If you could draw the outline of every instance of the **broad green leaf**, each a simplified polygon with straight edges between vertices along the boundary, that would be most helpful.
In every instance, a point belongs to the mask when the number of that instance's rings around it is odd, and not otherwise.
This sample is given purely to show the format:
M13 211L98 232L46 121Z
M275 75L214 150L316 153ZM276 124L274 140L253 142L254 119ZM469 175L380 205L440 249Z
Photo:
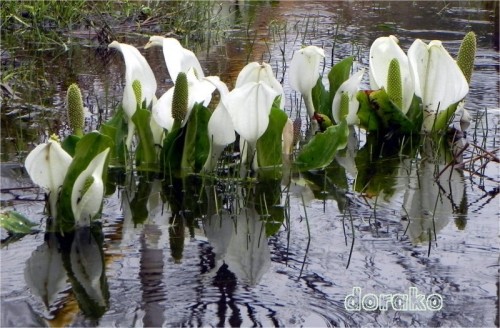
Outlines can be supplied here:
M113 140L114 144L111 150L109 155L110 161L113 165L124 165L125 163L126 148L125 141L128 131L126 120L123 109L120 105L116 111L112 118L105 123L100 126L100 132L105 135L109 137Z
M273 107L269 116L269 124L264 134L258 139L256 147L257 151L257 157L259 168L275 167L282 164L282 137L283 129L288 118L286 113L278 107Z
M148 170L155 169L157 161L156 153L153 135L151 129L150 123L151 119L151 112L146 109L140 109L138 108L132 117L132 120L136 127L138 133L139 139L139 143L137 147L136 154L136 159L138 166L138 170Z
M9 211L4 213L0 213L0 227L4 228L9 232L15 234L28 234L37 230L32 228L37 225L37 224L30 221L30 220L20 213L15 211Z
M438 112L434 123L432 127L432 132L442 132L446 130L451 122L452 119L455 112L458 107L458 103L457 103L450 105L446 110L440 111Z
M181 155L183 152L185 136L185 128L180 128L180 125L174 126L171 131L170 130L163 142L163 147L160 156L160 168L166 177L172 175L176 175L180 172L182 157Z
M315 86L311 91L311 94L313 103L316 113L324 114L331 118L331 104L334 97L330 97L328 90L327 91L322 82L322 78L320 76Z
M74 228L75 222L71 205L71 199L73 187L78 176L86 169L89 164L95 157L106 149L113 147L113 141L107 136L96 131L86 135L78 142L73 160L69 167L62 186L58 206L58 216L56 220L59 229L64 232L72 230ZM106 184L107 170L107 160L104 166L103 177L104 186Z
M328 75L329 84L329 89L330 101L329 99L330 109L334 97L338 89L342 83L349 79L350 74L354 58L354 56L351 56L344 59L333 66Z
M421 131L421 129L423 121L423 116L422 103L420 98L416 96L414 96L412 100L412 102L406 115L409 121L413 123L415 131Z
M77 143L80 141L81 137L76 135L68 135L61 144L61 147L72 157L74 156L76 148Z
M349 132L348 126L345 120L344 120L338 125L329 127L325 132L317 133L303 148L298 155L294 164L297 169L301 171L304 171L324 168L332 162L337 151L344 148L347 144Z
M211 114L209 110L201 104L196 104L192 110L190 118L186 126L186 139L185 139L181 166L184 173L193 172L199 172L203 166L208 156L210 149L210 142L208 136L208 124Z

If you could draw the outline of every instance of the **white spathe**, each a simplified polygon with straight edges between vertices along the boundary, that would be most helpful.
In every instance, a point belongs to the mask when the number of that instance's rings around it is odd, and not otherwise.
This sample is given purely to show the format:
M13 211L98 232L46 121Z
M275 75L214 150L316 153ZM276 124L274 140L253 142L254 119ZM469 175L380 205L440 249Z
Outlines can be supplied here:
M46 143L40 144L31 151L26 158L25 163L25 167L30 177L34 183L50 191L49 195L50 213L53 218L57 217L57 204L59 189L62 185L68 169L73 158L63 149L58 141L51 139Z
M239 73L236 81L235 88L240 87L249 82L264 82L274 90L281 96L280 104L280 108L284 110L285 102L285 96L284 91L282 86L279 82L275 77L272 70L271 66L267 63L264 62L261 64L257 62L251 62L244 67Z
M236 136L231 115L230 115L224 102L229 92L226 84L216 77L207 77L206 80L214 85L218 90L220 94L220 99L219 103L212 114L208 123L208 133L210 144L210 152L204 167L204 171L210 171L214 169L220 155L226 146L232 143L236 140Z
M192 68L186 73L188 82L188 111L185 118L182 123L183 127L187 122L191 113L192 109L196 103L208 106L212 98L212 94L215 90L215 86L204 78L198 79L194 73ZM170 131L172 128L174 121L172 114L172 103L175 86L164 93L153 106L152 113L153 118L159 126ZM218 77L212 77L210 78L218 79Z
M95 156L84 171L82 171L75 181L72 191L71 200L71 204L76 226L87 226L90 224L90 220L99 212L104 194L104 186L102 176L105 162L110 149L110 147Z
M151 36L149 41L145 46L145 50L153 46L161 46L163 50L163 54L168 71L173 82L175 83L177 77L180 72L186 72L193 67L196 76L199 80L204 77L204 73L200 64L195 54L191 51L183 47L177 39L171 38L167 38L160 36Z
M441 41L433 40L428 45L418 38L413 43L408 52L408 56L413 77L415 81L415 94L422 99L424 114L424 118L423 131L431 131L435 116L439 111L445 110L450 106L462 100L470 90L466 79L457 63L449 54L443 46Z
M336 93L333 99L332 106L332 115L336 123L340 123L341 119L340 114L340 110L341 100L342 94L347 93L349 100L349 104L348 113L346 119L348 125L352 125L359 124L359 119L357 114L359 107L359 102L356 97L361 83L362 78L364 74L364 69L363 69L353 75L347 80L341 84Z
M370 86L372 90L377 90L383 88L387 90L387 81L390 62L394 59L398 61L400 68L402 88L402 100L403 107L401 111L406 114L411 104L414 93L414 84L410 68L408 57L400 47L399 47L397 38L392 35L388 37L380 37L375 40L370 48L369 63Z
M133 135L135 131L135 126L131 120L137 108L137 100L132 85L135 80L139 81L141 85L141 92L142 98L139 103L146 101L147 104L156 101L155 92L156 94L157 84L153 71L142 54L134 46L127 44L114 41L107 47L116 49L122 53L125 63L126 68L125 77L125 85L123 95L122 105L125 113L128 119L128 132L126 144L129 149L131 145Z
M321 62L325 56L323 49L316 46L307 46L295 52L289 66L289 78L290 86L296 91L302 94L310 118L312 118L315 111L312 99L311 92L318 80L319 76L319 69Z
M258 139L266 130L269 123L269 116L274 100L278 94L276 91L263 82L248 82L242 86L234 89L225 97L225 105L232 118L235 131L253 147L254 147Z

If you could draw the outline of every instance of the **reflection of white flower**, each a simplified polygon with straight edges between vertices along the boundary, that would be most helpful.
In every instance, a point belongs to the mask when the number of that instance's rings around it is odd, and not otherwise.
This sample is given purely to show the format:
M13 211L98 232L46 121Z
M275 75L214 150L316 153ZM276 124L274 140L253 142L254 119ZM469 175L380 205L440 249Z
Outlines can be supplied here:
M49 195L50 213L53 218L57 218L57 203L59 196L59 189L62 185L69 166L72 160L71 156L64 150L62 148L58 141L51 139L46 143L40 144L31 151L26 158L25 163L25 167L30 177L34 183L49 190L50 194Z
M26 284L32 293L40 297L48 308L57 300L59 293L67 288L67 275L63 265L62 258L58 246L57 240L54 234L49 234L49 239L44 243L36 248L26 262L24 273Z
M449 106L458 102L464 98L469 90L468 83L460 68L443 46L441 41L431 41L428 45L419 39L416 39L408 51L409 59L413 77L415 81L415 94L422 99L424 115L423 131L431 131L437 112L446 110Z
M402 214L409 216L409 235L414 242L421 242L429 239L429 232L434 239L433 235L447 225L455 210L460 204L465 194L464 180L461 172L450 166L440 176L436 182L435 176L436 172L440 172L444 169L446 165L438 165L423 160L420 164L417 170L412 170L412 174L410 177L410 184L404 197L404 208Z
M228 265L228 269L232 272L242 281L251 285L258 284L262 277L270 266L270 252L265 230L265 222L260 220L259 214L252 208L242 208L240 214L235 216L225 213L220 215L215 214L205 221L205 230L208 240L215 247L213 248L220 265L222 261Z

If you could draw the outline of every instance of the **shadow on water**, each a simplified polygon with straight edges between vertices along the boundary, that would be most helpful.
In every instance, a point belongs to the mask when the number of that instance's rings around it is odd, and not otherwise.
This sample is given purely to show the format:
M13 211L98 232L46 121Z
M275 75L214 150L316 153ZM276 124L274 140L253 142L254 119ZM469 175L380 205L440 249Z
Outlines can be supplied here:
M359 67L367 67L369 46L377 36L395 34L405 50L415 38L440 39L454 55L465 32L472 29L478 36L478 53L467 104L475 119L464 143L441 152L428 140L400 140L381 142L371 136L362 135L360 145L355 137L325 170L283 176L283 180L261 182L236 180L225 176L217 180L195 176L161 180L150 174L131 176L117 169L110 171L102 223L65 236L50 233L25 235L20 241L2 242L2 326L208 326L351 326L358 325L403 326L418 325L487 326L498 325L498 222L498 167L482 149L497 149L498 100L498 2L311 2L273 1L256 4L249 2L224 3L212 9L220 25L205 43L189 41L207 72L228 82L230 90L239 71L248 61L268 60L287 92L286 107L292 117L300 115L297 97L287 85L286 62L303 43L324 46L327 55L324 68L354 53ZM87 119L93 128L110 115L121 99L123 62L115 53L101 52L95 40L70 38L67 49L2 51L2 78L10 72L24 74L26 85L14 84L11 96L2 95L2 163L1 198L2 210L13 209L27 215L43 229L46 224L42 192L34 188L20 164L33 145L46 140L53 131L68 132L63 119L65 91L72 82L80 84L89 113ZM347 310L345 300L358 286L364 294L405 294L414 286L423 295L439 294L443 301L443 309L422 311ZM156 73L160 94L172 86L161 51L141 49L150 34L170 33L153 29L115 35L139 47Z

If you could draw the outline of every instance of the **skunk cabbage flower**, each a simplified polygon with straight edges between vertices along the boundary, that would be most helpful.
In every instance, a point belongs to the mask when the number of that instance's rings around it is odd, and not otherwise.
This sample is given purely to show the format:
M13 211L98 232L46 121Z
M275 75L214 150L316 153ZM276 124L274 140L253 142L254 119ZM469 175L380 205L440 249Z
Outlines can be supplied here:
M175 83L177 77L180 72L187 72L192 68L194 69L194 73L198 79L204 78L204 74L200 64L197 58L193 52L182 47L178 40L173 38L167 38L160 36L151 36L149 41L145 46L145 50L153 46L162 46L165 62L172 81Z
M348 80L341 84L335 95L333 99L332 106L332 115L334 119L337 124L345 117L348 125L353 125L359 123L359 119L357 116L357 112L359 108L359 102L356 96L364 73L364 69L351 76Z
M188 92L188 106L186 115L182 122L182 127L186 124L192 109L196 103L202 104L206 106L211 102L212 94L215 90L215 86L206 79L199 80L195 75L192 68L187 72ZM172 87L160 97L153 107L152 112L154 119L159 126L170 131L173 127L174 119L172 115L172 105L175 87ZM219 77L213 77L217 79Z
M54 135L47 143L39 145L29 153L25 161L25 167L33 182L38 185L49 190L50 215L54 218L57 216L57 212L56 208L58 198L59 190L63 183L67 171L72 159L70 155L65 150L64 151Z
M237 78L235 86L236 88L240 87L249 82L264 82L274 90L280 95L281 95L280 108L284 110L285 102L285 96L284 91L282 86L279 82L275 77L272 70L271 66L267 63L263 62L261 65L257 62L253 62L246 65L240 72Z
M272 105L278 93L264 82L248 82L242 86L234 89L227 95L225 102L226 107L232 118L235 131L253 147L257 141L265 132L269 123L269 115L271 111Z
M310 118L312 118L315 111L312 99L311 91L317 83L319 76L319 70L320 64L324 57L325 57L324 50L315 46L307 46L295 52L290 63L289 72L290 86L296 91L300 92L304 98L304 101Z
M462 71L455 61L449 54L439 41L432 41L427 45L418 38L413 43L408 52L411 67L415 82L415 94L422 99L424 115L423 131L431 131L433 126L436 115L439 111L445 111L449 106L458 102L464 98L469 90L468 83Z
M135 126L131 120L137 108L138 103L141 104L144 100L148 104L155 101L155 95L157 87L155 76L146 60L136 48L130 45L114 41L107 47L114 48L121 52L124 58L126 68L125 79L125 86L123 96L122 104L124 111L128 118L128 126L127 147L130 149L132 138L135 131ZM140 84L135 83L136 89L135 91L133 86L135 80ZM140 95L140 99L137 99L137 95ZM137 86L141 87L137 91Z
M90 224L90 220L99 212L104 194L104 186L102 176L105 162L110 149L108 147L107 149L98 154L89 164L85 170L81 172L75 181L72 191L71 198L71 205L76 225L79 226L86 226Z
M204 171L210 171L214 169L220 155L226 146L232 143L236 140L236 136L232 119L224 102L229 92L227 86L217 77L207 77L205 79L212 83L219 90L221 100L212 114L208 123L208 132L210 144L210 152L204 167Z
M374 41L370 49L369 67L371 89L376 90L383 88L385 89L389 97L402 112L406 114L411 104L414 93L414 84L410 70L409 61L407 56L399 46L395 37L391 35L388 37L380 37Z

